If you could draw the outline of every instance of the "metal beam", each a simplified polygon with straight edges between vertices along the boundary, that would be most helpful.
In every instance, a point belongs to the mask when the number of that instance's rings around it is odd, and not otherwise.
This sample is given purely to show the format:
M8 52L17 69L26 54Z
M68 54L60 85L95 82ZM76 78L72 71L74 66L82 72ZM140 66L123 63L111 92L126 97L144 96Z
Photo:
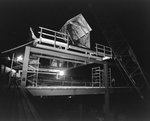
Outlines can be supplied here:
M56 87L51 86L47 86L43 87L45 86L37 87L30 86L26 87L29 92L34 96L52 96L67 95L80 95L95 94L104 94L105 92L105 87L102 88L98 87L83 87L73 86L75 87L71 86L73 87L67 86L69 87L59 86L54 86Z
M21 87L25 87L26 85L27 74L28 66L29 59L30 51L30 47L26 46L25 51L25 53L23 63L23 67L21 79Z
M100 60L102 61L102 57L94 56L90 54L85 54L88 52L75 52L78 50L74 51L70 50L61 49L54 47L49 46L41 44L36 44L36 48L37 47L44 49L47 49L53 51L57 51L63 53L75 55L84 57L89 58ZM80 51L79 48L78 51Z
M48 55L53 56L57 56L57 57L70 59L83 61L96 63L101 64L105 63L103 61L99 61L94 59L91 59L89 55L89 59L88 57L83 57L78 55L80 54L76 55L72 54L74 53L70 54L72 53L66 53L62 52L62 50L56 49L60 51L58 51L50 50L52 51L48 50L47 50L36 48L31 47L31 50L30 51L34 53L39 53Z
M57 57L44 56L44 55L33 54L33 56L40 57L41 58L54 59L68 62L80 63L85 65L86 63L83 61L74 60L61 58Z

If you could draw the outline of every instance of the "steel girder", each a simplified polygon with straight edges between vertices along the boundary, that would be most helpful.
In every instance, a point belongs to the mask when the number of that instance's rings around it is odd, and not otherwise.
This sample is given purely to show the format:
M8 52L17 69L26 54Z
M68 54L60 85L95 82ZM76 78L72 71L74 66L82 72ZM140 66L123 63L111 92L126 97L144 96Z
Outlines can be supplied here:
M103 33L108 43L112 49L115 59L116 63L119 63L119 65L132 83L140 95L141 98L146 100L150 98L150 87L148 82L144 74L132 49L118 27L113 20L108 11L104 5L98 2L96 3L93 2L88 4L91 9L99 26Z

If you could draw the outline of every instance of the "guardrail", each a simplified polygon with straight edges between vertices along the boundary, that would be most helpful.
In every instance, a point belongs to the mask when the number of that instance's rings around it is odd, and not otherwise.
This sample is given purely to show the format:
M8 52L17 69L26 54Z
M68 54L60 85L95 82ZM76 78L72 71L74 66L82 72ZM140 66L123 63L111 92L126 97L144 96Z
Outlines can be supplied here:
M40 86L92 86L92 82L76 82L62 81L51 81L47 82L38 82L37 85Z
M102 56L110 56L108 57L112 58L112 49L110 47L106 46L96 43L96 48L95 46L96 50L96 54Z
M69 35L56 31L42 27L38 27L40 28L40 32L37 32L40 34L40 38L44 37L49 39L54 40L54 48L56 45L56 41L66 42L68 45L69 41Z
M57 81L59 80L55 81L48 81L42 82L38 81L37 83L33 82L33 84L31 80L26 80L29 81L28 86L36 86L34 87L39 86L73 86L84 87L88 86L89 87L106 87L99 82L95 82L97 83L93 82L78 82L64 81Z
M96 52L94 51L82 48L81 49L74 46L74 47L70 45L69 44L69 39L71 39L69 35L61 32L56 31L42 27L38 27L40 28L40 31L38 32L40 35L40 40L42 43L42 38L53 40L55 42L51 42L51 44L54 44L54 47L58 46L62 44L64 46L65 43L65 47L68 48L76 50L79 50L77 51L81 50L81 51L90 53L92 55L94 54L95 56L99 56L112 58L112 49L110 47L106 46L96 43L96 48L95 46ZM49 45L50 41L49 41L45 41L48 42Z

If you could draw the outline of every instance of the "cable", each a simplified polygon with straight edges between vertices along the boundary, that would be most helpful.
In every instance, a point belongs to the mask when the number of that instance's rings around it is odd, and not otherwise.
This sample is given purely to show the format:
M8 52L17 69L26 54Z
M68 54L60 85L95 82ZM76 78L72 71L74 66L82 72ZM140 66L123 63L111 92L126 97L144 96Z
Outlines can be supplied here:
M17 49L25 46L29 44L34 42L34 40L32 41L27 43L14 48L1 52L1 54L3 54Z

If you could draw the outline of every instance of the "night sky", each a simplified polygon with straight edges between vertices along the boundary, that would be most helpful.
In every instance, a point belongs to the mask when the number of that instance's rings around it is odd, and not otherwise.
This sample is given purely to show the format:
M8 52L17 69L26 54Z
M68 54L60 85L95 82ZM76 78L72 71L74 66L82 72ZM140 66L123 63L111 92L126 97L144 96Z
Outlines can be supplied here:
M30 28L31 26L37 37L38 37L39 26L40 26L59 31L66 21L77 15L81 13L84 17L92 29L91 34L91 48L94 48L95 44L93 43L98 43L108 45L108 44L97 23L92 12L86 3L94 1L94 0L0 0L0 50L1 52L21 45L26 43L31 40L30 35ZM150 63L149 65L150 59L150 0L97 0L98 1L106 6L114 20L120 29L122 33L133 50L141 67L149 82L150 82ZM120 95L115 99L119 101L116 103L114 98L114 104L119 105L123 109L127 108L129 112L133 112L131 114L137 111L141 114L143 112L137 102L136 98L130 93L131 95L124 94L120 93ZM116 81L120 81L124 80L120 73L118 69L117 71L117 66L113 66L112 76L116 76ZM12 53L16 53L16 56L22 54L23 54L24 48L22 48L2 55L2 57L7 56L12 56ZM91 97L85 97L82 103L87 102L87 105L95 104L97 106L95 102L97 98L93 98L93 103L90 102ZM42 103L40 98L37 104L45 104L44 105L44 109L46 106L47 110L52 109L46 105L49 104L49 100L43 100L43 103ZM89 74L84 72L86 71L79 70L78 73L84 73L87 75ZM39 108L39 111L48 115L44 111ZM89 69L91 72L91 65L88 65ZM113 104L113 100L109 102ZM120 80L119 75L122 79ZM36 105L35 101L33 104ZM99 105L99 100L97 100ZM59 102L61 106L62 103ZM81 67L82 69L86 69ZM100 99L104 99L103 97ZM132 110L129 109L132 108Z
M92 29L91 36L91 40L92 48L94 47L94 43L98 42L101 44L108 45L108 44L97 23L90 9L87 5L88 0L58 0L0 0L0 7L1 17L0 21L1 25L0 29L1 31L1 51L3 51L24 44L29 41L30 36L30 32L29 27L32 27L36 35L38 36L38 27L40 26L52 29L58 31L64 25L66 21L77 15L81 13L87 21ZM144 72L150 75L150 54L149 56L150 50L150 7L149 9L150 4L149 0L109 0L100 0L100 3L103 3L107 8L126 39L132 48ZM15 53L19 53L23 51L22 49L18 49ZM10 55L13 53L9 53Z

